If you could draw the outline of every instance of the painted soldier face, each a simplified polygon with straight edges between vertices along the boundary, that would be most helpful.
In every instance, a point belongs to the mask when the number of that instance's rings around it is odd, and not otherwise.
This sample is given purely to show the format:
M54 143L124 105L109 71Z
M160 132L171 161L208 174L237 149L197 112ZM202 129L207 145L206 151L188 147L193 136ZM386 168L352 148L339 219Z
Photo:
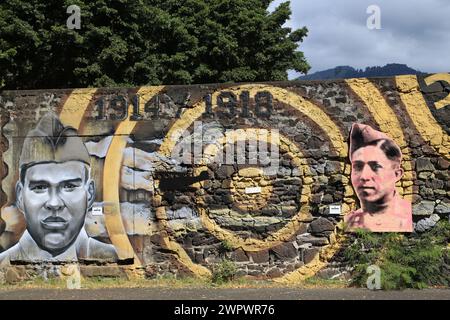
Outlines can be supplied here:
M17 199L19 209L24 213L27 223L27 230L40 248L46 250L54 256L64 252L75 240L84 224L86 212L93 205L95 194L94 182L88 178L88 166L81 161L69 161L62 163L44 163L35 165L27 169L25 173L24 183L20 182L17 185Z
M352 167L351 180L359 199L366 202L380 202L387 201L394 192L396 182L401 179L403 172L398 163L387 158L384 152L377 146L368 146L357 149L352 155Z

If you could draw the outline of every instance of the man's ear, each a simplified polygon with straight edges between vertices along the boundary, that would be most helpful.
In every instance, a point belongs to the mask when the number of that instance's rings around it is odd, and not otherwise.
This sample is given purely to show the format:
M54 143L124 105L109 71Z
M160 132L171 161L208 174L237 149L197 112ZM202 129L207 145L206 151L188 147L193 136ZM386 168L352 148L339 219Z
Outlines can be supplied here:
M22 212L24 212L23 197L23 184L20 182L22 181L17 181L15 189L16 195L16 205L18 209Z
M95 183L94 181L90 179L87 183L87 195L88 193L87 202L87 210L90 210L92 207L95 201L96 192Z
M404 171L399 165L395 170L396 182L398 182L402 177L404 173Z

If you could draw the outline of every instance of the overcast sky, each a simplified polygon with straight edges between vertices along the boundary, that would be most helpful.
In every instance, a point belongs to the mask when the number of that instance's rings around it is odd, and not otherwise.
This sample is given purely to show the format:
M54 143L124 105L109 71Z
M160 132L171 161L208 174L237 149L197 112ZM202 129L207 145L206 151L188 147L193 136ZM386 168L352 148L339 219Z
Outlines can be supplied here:
M308 35L298 49L303 52L311 66L310 73L327 69L342 65L349 65L356 68L364 68L368 66L382 66L388 63L403 63L417 70L425 72L450 72L450 0L296 0L291 0L292 16L286 26L293 28L299 28L305 26L309 29ZM367 20L371 14L365 13L370 5L378 5L381 11L381 29L370 30L367 26ZM275 0L271 5L270 9L287 0ZM289 79L297 76L294 72L289 72Z

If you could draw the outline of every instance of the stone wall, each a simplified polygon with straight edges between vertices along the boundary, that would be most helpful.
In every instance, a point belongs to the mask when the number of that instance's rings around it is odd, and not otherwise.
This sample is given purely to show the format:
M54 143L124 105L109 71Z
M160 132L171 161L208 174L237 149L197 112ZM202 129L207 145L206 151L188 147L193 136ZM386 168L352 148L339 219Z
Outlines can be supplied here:
M335 236L343 216L359 206L349 179L351 167L348 158L348 138L351 125L356 122L369 125L388 134L402 148L404 176L397 186L398 192L413 203L413 216L417 233L431 228L438 219L446 218L450 212L449 151L450 111L450 74L437 74L424 77L402 76L387 78L269 83L146 87L127 89L84 89L28 91L5 91L0 94L1 119L1 199L0 250L7 250L18 241L25 229L25 220L15 205L15 186L19 177L18 166L23 140L45 113L54 112L65 125L75 127L91 155L91 175L96 185L95 212L87 212L85 229L90 237L115 245L121 264L144 270L149 277L167 273L209 276L214 265L225 258L235 261L241 275L286 279L316 272L327 260L332 261L333 251L340 246ZM262 146L266 155L278 154L277 161L261 157ZM330 212L330 205L337 206L338 212Z

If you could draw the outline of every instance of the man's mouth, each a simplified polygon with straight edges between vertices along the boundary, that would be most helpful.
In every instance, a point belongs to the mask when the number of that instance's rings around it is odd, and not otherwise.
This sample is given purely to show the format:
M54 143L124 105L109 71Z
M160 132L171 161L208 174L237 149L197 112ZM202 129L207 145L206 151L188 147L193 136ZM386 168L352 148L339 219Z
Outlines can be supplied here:
M360 190L364 190L362 191L369 190L375 190L375 188L370 186L361 186L357 188Z
M44 229L53 230L62 230L66 229L68 225L68 221L60 217L56 216L57 217L52 216L42 220L41 219L41 224Z
M361 186L359 187L358 188L358 194L362 195L363 196L367 196L372 195L376 193L376 189L374 187L368 186Z

